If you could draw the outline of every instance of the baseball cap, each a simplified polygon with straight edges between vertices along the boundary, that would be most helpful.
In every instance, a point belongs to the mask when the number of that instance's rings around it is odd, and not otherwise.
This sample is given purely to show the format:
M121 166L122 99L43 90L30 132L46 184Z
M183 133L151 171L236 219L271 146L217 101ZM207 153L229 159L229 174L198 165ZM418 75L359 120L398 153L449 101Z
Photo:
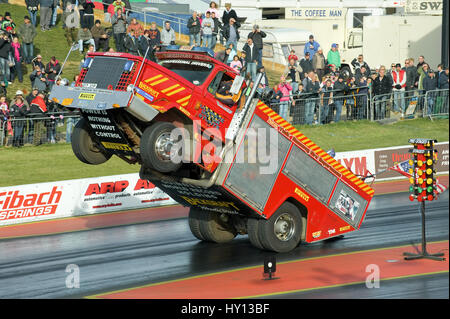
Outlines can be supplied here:
M332 48L336 48L337 46L336 42L335 44L334 42L331 46Z
M19 95L23 95L24 94L21 90L17 90L15 94L16 96Z

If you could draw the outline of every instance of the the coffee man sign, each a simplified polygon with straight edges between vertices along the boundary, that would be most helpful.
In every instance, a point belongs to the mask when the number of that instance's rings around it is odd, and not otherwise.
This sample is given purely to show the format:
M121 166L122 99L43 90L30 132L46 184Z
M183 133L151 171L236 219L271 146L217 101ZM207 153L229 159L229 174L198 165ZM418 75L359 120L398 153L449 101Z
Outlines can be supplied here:
M288 19L345 19L346 9L340 8L285 8L285 18Z

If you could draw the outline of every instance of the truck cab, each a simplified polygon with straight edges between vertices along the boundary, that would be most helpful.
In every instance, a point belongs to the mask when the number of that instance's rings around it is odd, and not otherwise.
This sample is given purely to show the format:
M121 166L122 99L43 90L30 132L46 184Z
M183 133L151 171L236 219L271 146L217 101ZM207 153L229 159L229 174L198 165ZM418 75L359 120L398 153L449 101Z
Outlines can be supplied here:
M72 136L72 147L75 154L83 163L99 165L115 155L132 164L141 165L140 177L151 182L182 205L190 207L189 224L192 234L200 240L221 243L230 241L239 234L248 234L251 243L258 248L278 252L287 252L296 248L301 241L314 242L341 235L359 229L374 193L373 189L348 170L270 108L256 92L263 75L259 72L253 86L248 87L241 77L229 67L203 52L179 50L156 53L158 63L123 53L94 53L89 55L74 87L54 86L49 96L53 101L69 108L79 109L82 119L77 123Z

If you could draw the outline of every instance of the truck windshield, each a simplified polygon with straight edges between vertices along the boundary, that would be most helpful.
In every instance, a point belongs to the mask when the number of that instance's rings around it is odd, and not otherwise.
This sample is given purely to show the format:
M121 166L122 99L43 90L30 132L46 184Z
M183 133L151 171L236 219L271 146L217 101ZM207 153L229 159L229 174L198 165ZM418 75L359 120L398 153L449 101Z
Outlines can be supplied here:
M211 72L213 68L212 64L200 61L190 60L166 60L158 62L160 65L170 70L189 81L195 85L201 85L206 79Z

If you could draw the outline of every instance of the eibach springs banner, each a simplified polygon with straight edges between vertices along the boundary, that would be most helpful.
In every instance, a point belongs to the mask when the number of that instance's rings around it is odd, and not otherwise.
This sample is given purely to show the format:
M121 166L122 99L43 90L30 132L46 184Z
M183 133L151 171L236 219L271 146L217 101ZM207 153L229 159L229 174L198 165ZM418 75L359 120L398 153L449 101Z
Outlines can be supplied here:
M120 175L63 181L7 187L0 188L0 226L59 218L77 216L132 209L171 205L176 203L172 198L148 181L139 179L138 174Z

